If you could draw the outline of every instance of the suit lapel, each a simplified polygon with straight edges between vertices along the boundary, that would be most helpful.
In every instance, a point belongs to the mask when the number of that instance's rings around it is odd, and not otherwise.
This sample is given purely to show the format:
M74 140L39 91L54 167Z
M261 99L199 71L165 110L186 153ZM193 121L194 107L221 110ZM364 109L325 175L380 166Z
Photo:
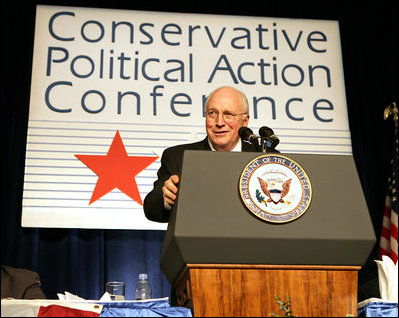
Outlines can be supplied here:
M205 139L198 143L198 150L211 150L210 146L209 145L207 137Z

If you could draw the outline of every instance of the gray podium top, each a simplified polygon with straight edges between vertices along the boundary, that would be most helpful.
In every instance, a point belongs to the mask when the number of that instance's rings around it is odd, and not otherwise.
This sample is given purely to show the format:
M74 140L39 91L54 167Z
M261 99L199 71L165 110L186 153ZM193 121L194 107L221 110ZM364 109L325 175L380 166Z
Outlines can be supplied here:
M303 168L309 177L312 187L312 199L308 210L299 218L288 223L277 224L264 221L252 214L241 200L239 189L239 182L242 171L251 160L261 155L260 153L232 152L186 151L184 157L178 199L171 215L165 240L161 260L161 267L167 278L172 284L186 263L259 264L326 265L364 265L376 241L375 235L355 165L352 156L303 154L280 154L293 160Z

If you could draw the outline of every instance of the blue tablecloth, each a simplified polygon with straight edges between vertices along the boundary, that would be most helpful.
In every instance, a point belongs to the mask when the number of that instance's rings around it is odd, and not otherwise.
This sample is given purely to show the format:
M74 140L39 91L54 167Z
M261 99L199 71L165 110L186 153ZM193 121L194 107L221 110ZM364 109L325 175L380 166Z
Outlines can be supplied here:
M100 303L104 306L100 314L100 317L192 317L191 310L183 307L170 307L168 299L162 299L158 300L143 301L133 302L112 302Z
M378 302L369 302L358 308L358 317L398 317L398 303Z

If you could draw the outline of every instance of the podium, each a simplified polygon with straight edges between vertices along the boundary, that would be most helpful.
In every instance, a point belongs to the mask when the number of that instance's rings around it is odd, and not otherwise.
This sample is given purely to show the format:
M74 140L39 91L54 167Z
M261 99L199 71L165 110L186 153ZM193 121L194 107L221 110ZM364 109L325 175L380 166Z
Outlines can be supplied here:
M289 296L292 313L299 316L336 316L357 315L357 272L366 261L376 241L369 214L352 156L303 154L280 154L295 161L306 171L312 186L312 200L306 212L296 220L280 224L263 221L250 212L241 199L239 191L239 182L241 174L249 162L263 154L240 152L185 151L182 167L178 199L172 211L166 235L160 264L161 268L177 293L177 305L192 308L194 316L269 316L273 314L281 314L275 296L284 301Z

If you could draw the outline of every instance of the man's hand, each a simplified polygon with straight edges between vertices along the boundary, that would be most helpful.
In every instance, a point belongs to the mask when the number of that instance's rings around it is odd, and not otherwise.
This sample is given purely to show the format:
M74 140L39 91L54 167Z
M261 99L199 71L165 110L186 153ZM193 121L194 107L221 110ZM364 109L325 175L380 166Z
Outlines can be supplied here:
M170 205L174 205L177 195L178 189L177 184L179 183L179 179L178 175L172 175L167 181L166 180L162 189L163 193L163 200Z

